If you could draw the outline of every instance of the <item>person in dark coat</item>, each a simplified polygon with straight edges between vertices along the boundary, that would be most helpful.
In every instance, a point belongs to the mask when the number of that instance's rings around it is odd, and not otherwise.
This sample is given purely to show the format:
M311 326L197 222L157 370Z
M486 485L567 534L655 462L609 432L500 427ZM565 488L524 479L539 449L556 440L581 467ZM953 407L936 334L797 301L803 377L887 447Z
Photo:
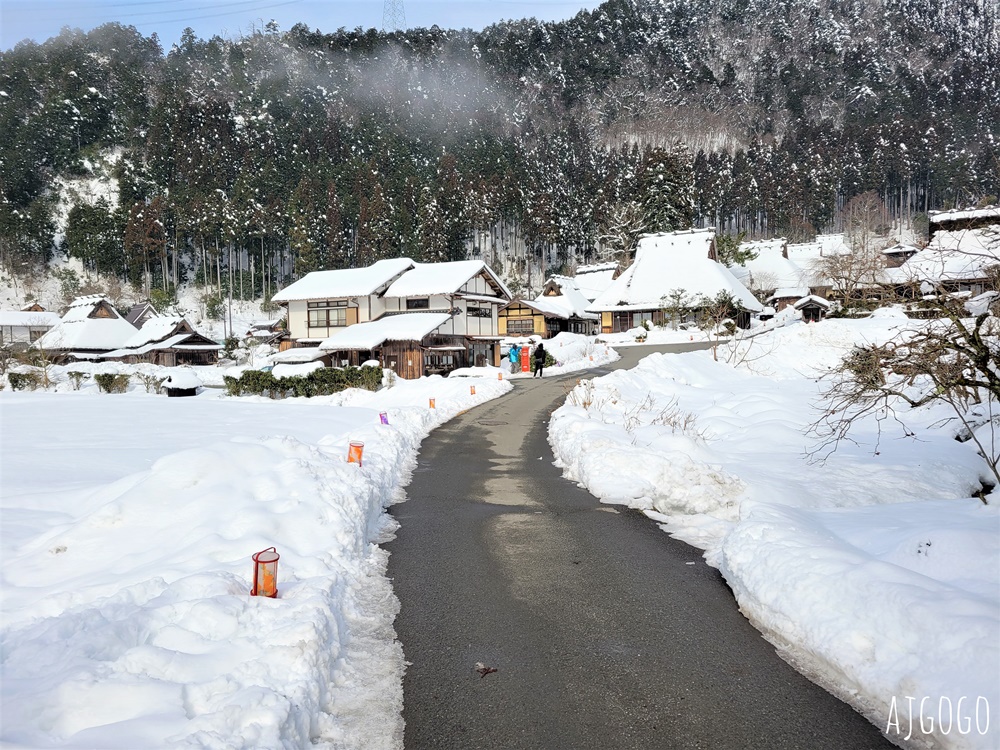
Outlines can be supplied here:
M547 353L544 348L543 344L539 343L534 352L535 364L535 371L534 376L539 377L543 377L543 371Z

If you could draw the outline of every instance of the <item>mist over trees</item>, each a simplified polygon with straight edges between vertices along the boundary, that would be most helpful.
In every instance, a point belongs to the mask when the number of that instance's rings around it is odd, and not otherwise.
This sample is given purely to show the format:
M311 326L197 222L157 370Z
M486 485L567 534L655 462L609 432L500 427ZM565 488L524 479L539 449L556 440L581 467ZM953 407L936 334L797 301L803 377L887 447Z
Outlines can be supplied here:
M1000 191L1000 29L992 0L612 0L559 24L527 20L497 24L479 32L417 29L401 32L268 27L240 39L199 39L189 32L169 51L130 27L110 23L88 33L69 30L41 45L25 41L0 57L0 266L24 275L43 267L55 250L81 259L86 272L164 291L189 280L242 297L267 297L290 279L312 270L355 266L402 254L422 261L483 257L515 283L537 286L550 270L624 255L637 233L710 225L727 233L808 239L818 231L839 229L844 207L856 196L872 192L883 201L890 221L909 221L931 209L974 203ZM62 182L90 176L112 181L112 200L76 198L63 218L54 214Z

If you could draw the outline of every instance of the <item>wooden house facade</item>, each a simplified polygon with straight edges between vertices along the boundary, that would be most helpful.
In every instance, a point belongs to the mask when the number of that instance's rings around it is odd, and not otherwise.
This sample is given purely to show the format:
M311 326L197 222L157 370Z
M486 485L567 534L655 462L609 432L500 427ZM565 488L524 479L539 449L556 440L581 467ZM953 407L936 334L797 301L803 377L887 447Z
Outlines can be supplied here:
M377 262L368 268L310 274L272 298L288 307L289 337L293 347L317 345L330 354L333 366L358 365L373 359L407 379L469 366L500 366L499 308L510 300L510 292L491 269L479 260L434 264L422 264L403 258Z
M185 318L174 316L154 316L146 319L145 324L120 348L104 354L101 359L124 362L130 364L145 363L169 367L185 365L213 365L217 363L222 346L194 330Z

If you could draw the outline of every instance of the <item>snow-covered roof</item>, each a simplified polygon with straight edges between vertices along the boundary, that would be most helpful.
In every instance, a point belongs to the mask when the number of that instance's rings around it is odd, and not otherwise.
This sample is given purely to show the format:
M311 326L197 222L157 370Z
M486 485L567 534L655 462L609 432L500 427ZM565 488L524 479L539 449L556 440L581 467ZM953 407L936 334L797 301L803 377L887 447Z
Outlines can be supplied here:
M33 328L52 327L56 325L60 322L60 318L58 314L50 312L31 312L4 310L0 310L0 326L9 327L29 327Z
M104 358L111 359L133 355L140 355L157 350L176 349L186 351L218 351L224 348L219 344L183 344L188 339L197 335L190 332L183 332L161 340L153 340L141 344L124 346L101 355Z
M594 273L600 273L608 271L614 272L618 269L619 265L617 262L604 262L606 263L601 263L577 266L576 271L577 276Z
M821 258L839 255L850 254L851 250L846 241L844 234L830 234L826 235L817 235L815 241L806 243L791 243L787 245L787 258L805 267L809 266L811 262Z
M371 350L381 345L386 341L419 341L448 321L452 316L448 313L403 313L405 314L385 316L374 321L355 324L339 331L323 341L319 346L320 350L329 351L354 350Z
M738 249L751 251L758 254L763 253L770 253L777 252L780 256L788 244L787 239L782 237L767 239L741 242Z
M505 296L502 301L509 300L512 295L503 283L483 261L472 260L438 263L418 263L389 286L384 296L398 298L456 293L477 275L484 272L490 277Z
M293 347L282 352L276 353L269 358L272 363L302 363L317 360L329 353L316 347Z
M897 243L897 244L884 248L881 252L886 255L907 254L912 254L917 252L918 248L912 245L901 243Z
M619 310L645 310L661 308L664 297L676 290L683 290L688 301L693 302L702 296L714 298L721 292L728 292L745 310L759 312L763 307L728 269L707 257L714 235L714 230L691 230L693 231L646 235L639 240L634 263L620 276L587 309L592 312Z
M1000 224L975 229L955 230L943 230L936 233L927 247L913 255L897 268L887 270L890 278L896 282L919 281L954 281L984 278L988 267L1000 264Z
M930 223L937 224L954 221L962 221L976 219L992 218L1000 222L1000 206L993 205L980 208L976 208L958 209L946 211L932 211L928 212L928 218Z
M829 301L815 295L807 295L794 303L793 307L798 310L809 305L816 305L825 309L829 309L830 305Z
M546 285L553 282L559 286L560 295L541 295L532 300L521 300L521 302L545 314L566 319L573 317L585 319L599 320L599 314L586 312L590 301L581 291L575 277L553 276Z
M782 287L776 289L774 293L766 300L769 302L773 300L793 298L798 299L809 295L809 287Z
M408 270L414 267L416 263L408 258L383 259L367 267L312 272L273 295L272 300L276 302L287 302L293 300L333 299L352 297L367 296L390 284Z
M163 340L172 334L183 324L185 319L181 316L153 316L148 319L142 327L135 331L131 337L126 341L122 348L138 348L148 343Z
M78 350L111 350L121 348L136 332L136 327L120 316L104 295L88 295L74 300L58 325L47 332L36 342L35 347L42 349ZM99 307L103 308L105 317L88 317Z
M741 244L740 249L752 250L757 253L756 257L741 265L734 266L729 269L744 285L764 288L801 286L808 275L801 266L783 255L788 243L783 238L773 240Z
M611 285L619 268L619 263L605 263L586 266L579 266L576 270L575 280L580 291L589 301L593 301Z

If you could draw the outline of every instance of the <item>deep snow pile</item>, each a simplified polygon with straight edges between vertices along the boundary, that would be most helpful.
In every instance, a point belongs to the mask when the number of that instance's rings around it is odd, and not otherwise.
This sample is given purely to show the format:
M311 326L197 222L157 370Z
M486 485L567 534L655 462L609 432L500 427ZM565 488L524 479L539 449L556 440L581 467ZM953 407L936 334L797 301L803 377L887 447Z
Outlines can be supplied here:
M385 575L386 555L375 543L393 530L384 508L399 497L426 431L461 411L505 393L511 384L496 379L403 381L376 393L351 390L330 397L276 402L261 398L226 398L207 388L194 398L167 399L136 385L125 395L100 394L92 384L75 392L64 369L52 368L61 392L2 393L2 590L3 718L0 742L11 747L141 748L160 747L243 748L309 747L400 748L403 656L391 628L398 604ZM277 600L249 596L252 553L274 545L280 553ZM364 441L363 464L347 463L348 441Z
M635 369L580 383L552 418L550 440L563 471L605 501L644 509L671 533L705 550L708 561L720 568L746 615L802 670L858 708L891 737L916 747L993 748L1000 746L1000 494L994 491L989 507L971 497L989 473L970 443L960 443L939 422L951 415L936 407L905 414L914 437L878 433L874 423L866 422L824 462L815 461L816 440L805 433L818 414L821 370L835 364L854 342L882 342L910 323L892 312L855 322L829 320L817 325L796 324L738 346L721 348L719 362L709 352L648 356ZM906 696L915 697L910 728ZM992 709L991 724L983 717L984 705Z

